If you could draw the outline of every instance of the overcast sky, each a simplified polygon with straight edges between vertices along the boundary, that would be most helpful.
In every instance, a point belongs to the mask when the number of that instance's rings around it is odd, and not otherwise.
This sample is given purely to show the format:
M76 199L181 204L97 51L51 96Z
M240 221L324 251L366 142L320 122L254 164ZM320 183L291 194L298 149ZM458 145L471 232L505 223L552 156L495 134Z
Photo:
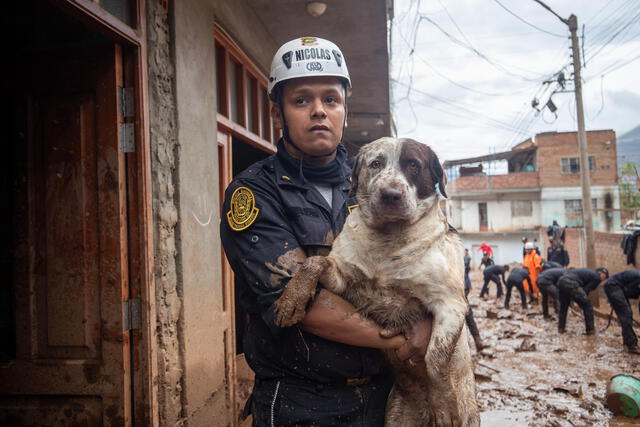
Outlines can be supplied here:
M558 84L543 84L544 80L554 79L557 72L563 69L567 78L572 78L569 30L559 19L533 0L395 0L395 17L392 24L392 77L394 117L398 136L414 138L432 145L443 161L509 150L515 144L541 132L577 130L574 92L553 94L552 98L557 108L557 117L546 109L536 115L530 104L535 96L542 108ZM584 45L583 93L586 129L614 129L618 137L640 124L640 0L545 0L546 4L565 19L573 12L578 18L580 36L584 25ZM573 82L568 82L567 89L573 89Z

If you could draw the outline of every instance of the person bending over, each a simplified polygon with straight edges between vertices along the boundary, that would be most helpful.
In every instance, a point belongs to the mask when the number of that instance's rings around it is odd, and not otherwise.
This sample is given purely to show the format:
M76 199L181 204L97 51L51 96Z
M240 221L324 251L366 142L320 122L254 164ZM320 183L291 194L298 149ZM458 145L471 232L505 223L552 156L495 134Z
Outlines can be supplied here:
M558 280L560 306L558 330L561 334L565 332L568 309L571 302L574 301L580 306L583 311L586 331L586 335L595 335L593 306L587 297L589 293L597 288L600 282L608 278L608 270L603 267L598 267L597 269L579 268L567 270Z
M604 285L605 292L611 307L615 310L617 318L620 322L622 331L623 343L629 353L640 354L640 350L637 337L633 329L633 322L631 306L629 300L640 298L640 270L626 270L617 273L608 278Z
M497 289L497 299L503 295L502 282L505 282L505 272L509 270L509 265L489 265L483 272L484 283L481 290L480 297L484 297L485 293L487 296L489 292L489 282L495 282Z

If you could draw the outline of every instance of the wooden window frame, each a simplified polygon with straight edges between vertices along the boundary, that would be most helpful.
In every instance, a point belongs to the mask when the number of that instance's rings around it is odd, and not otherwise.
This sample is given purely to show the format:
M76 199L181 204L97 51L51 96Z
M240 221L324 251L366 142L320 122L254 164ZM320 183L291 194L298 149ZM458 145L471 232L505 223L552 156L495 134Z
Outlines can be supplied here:
M223 49L224 54L216 54L216 60L224 59L224 64L215 64L218 71L217 78L224 81L216 81L216 93L227 97L222 102L217 104L223 106L222 111L217 111L217 122L219 129L229 133L254 147L271 154L275 153L278 134L270 114L270 106L266 93L266 89L268 82L266 74L255 65L251 60L227 34L222 28L217 25L214 29L214 38L217 49ZM223 73L219 70L228 70L229 60L239 64L241 69L236 76L237 91L238 123L230 119L231 104L230 93L230 79L227 72ZM250 77L255 80L256 89L252 103L254 124L252 129L248 129L248 113L248 96L252 95L247 85L251 83Z
M533 216L533 200L511 200L511 213L512 217L529 217Z

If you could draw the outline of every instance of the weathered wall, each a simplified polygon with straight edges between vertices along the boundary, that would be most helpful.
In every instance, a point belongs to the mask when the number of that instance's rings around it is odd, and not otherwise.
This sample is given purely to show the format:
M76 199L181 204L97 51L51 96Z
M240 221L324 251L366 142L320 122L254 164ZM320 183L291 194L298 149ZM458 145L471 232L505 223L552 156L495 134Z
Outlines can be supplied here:
M582 190L580 186L568 187L553 186L543 188L541 192L542 207L542 212L541 225L551 225L553 220L557 220L560 225L565 226L573 226L580 225L581 221L576 221L577 218L567 217L565 210L565 200L582 200ZM608 231L612 232L620 230L620 212L615 212L593 211L593 226L596 231ZM606 203L605 198L610 198L613 207L620 207L618 186L612 185L606 186L600 185L591 185L591 198L596 200L596 204L597 208L604 208Z
M480 231L479 224L479 216L478 203L483 202L487 204L487 209L488 231L501 232L510 232L520 230L533 230L540 226L540 219L541 215L540 202L536 200L538 193L504 193L497 195L493 195L491 200L453 200L452 205L452 225L457 228L466 232L476 232ZM515 217L511 216L511 202L517 200L532 200L532 215ZM494 199L499 196L499 200Z
M214 418L224 425L227 414L224 329L229 326L230 315L224 312L220 260L218 174L215 85L214 12L213 3L208 0L192 0L188 2L174 2L175 84L179 146L178 151L177 186L179 197L179 239L177 243L179 254L183 308L184 376L183 381L186 425L194 426L211 425Z
M183 414L183 370L182 359L183 347L180 340L182 307L181 286L178 273L176 240L178 236L176 228L178 220L176 185L177 147L178 147L174 82L175 77L172 56L172 44L167 10L158 2L147 2L148 74L149 114L153 202L154 240L156 300L156 323L158 364L156 377L150 382L157 385L159 420L161 426L173 426L182 424Z

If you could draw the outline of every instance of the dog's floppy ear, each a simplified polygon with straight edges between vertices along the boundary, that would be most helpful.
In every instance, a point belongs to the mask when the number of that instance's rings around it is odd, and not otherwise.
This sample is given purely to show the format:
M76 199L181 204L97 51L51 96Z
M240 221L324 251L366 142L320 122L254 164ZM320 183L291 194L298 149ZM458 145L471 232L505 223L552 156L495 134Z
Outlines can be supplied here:
M351 188L348 197L351 198L355 198L357 193L358 185L359 180L358 179L362 165L361 155L357 155L355 158L355 162L352 168L351 177Z
M436 193L443 199L445 199L448 197L445 189L447 179L441 164L436 154L432 151L432 156L430 167L432 178L435 188Z

